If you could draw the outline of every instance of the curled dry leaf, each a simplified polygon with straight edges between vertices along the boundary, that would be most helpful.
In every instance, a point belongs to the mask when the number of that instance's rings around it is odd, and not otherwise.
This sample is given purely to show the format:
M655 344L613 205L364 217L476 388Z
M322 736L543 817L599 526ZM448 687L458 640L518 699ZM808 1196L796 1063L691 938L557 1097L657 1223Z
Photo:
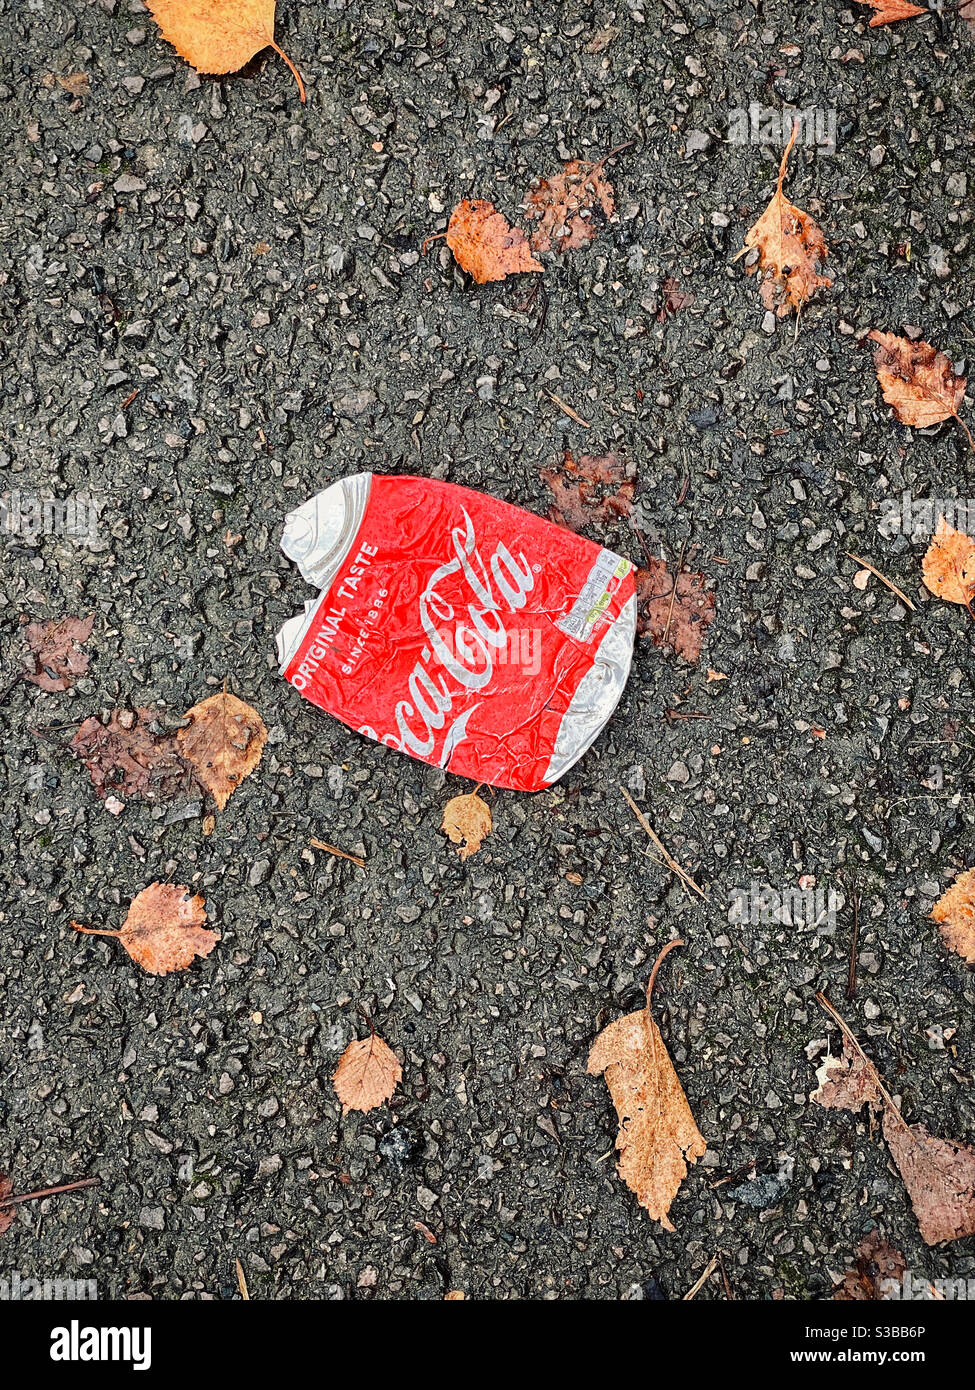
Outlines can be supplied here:
M133 899L122 928L118 930L89 928L72 921L71 926L79 932L117 937L132 959L151 974L162 975L186 969L196 956L206 957L221 938L219 934L203 927L206 917L204 898L200 895L191 896L187 887L162 884L157 882L144 889Z
M394 1053L382 1039L372 1032L370 1038L351 1042L342 1054L332 1080L336 1094L343 1107L343 1116L351 1110L367 1112L389 1100L402 1077L402 1068Z
M940 599L969 607L975 582L975 542L970 537L950 526L942 517L939 521L935 536L922 561L922 575L926 587Z
M856 1265L846 1272L832 1297L837 1301L880 1301L891 1296L894 1285L900 1285L908 1265L903 1253L890 1245L876 1226L860 1244L856 1252Z
M595 1040L586 1068L590 1075L604 1074L620 1122L616 1145L620 1154L618 1172L645 1208L668 1231L674 1230L667 1213L688 1170L686 1166L704 1155L706 1144L696 1125L680 1083L650 1011L650 998L657 969L666 952L683 942L671 942L660 955L649 980L646 1007L610 1023Z
M822 1106L858 1112L864 1104L870 1105L871 1113L883 1109L883 1135L910 1197L923 1240L931 1245L975 1234L975 1150L957 1142L934 1137L923 1124L907 1124L871 1061L866 1056L849 1028L824 995L816 995L820 1003L841 1028L844 1038L844 1059L828 1059L818 1074L821 1084L809 1098Z
M795 206L784 196L783 187L789 156L798 132L797 123L782 158L779 170L776 191L763 214L746 234L745 249L758 248L759 256L756 264L747 268L750 275L759 269L762 273L760 291L763 303L779 317L785 317L794 307L798 312L820 288L828 288L834 282L820 273L828 252L822 231L809 215Z
M975 869L961 873L933 907L930 916L939 925L942 938L946 946L957 953L969 964L975 964Z
M883 1101L877 1073L844 1039L843 1056L829 1056L817 1071L818 1088L810 1094L810 1100L826 1108L847 1110L856 1113L866 1104L872 1112L881 1108Z
M553 522L577 533L582 532L595 522L605 522L613 516L627 516L631 512L636 484L623 461L616 454L598 455L582 455L577 461L568 449L563 457L562 471L543 469L540 475L554 498L548 514Z
M907 0L857 0L857 3L870 8L875 12L869 23L869 27L875 27L928 13L927 8L911 3Z
M705 634L715 616L716 599L703 574L681 569L675 581L665 562L650 556L646 567L638 569L636 577L637 617L637 632L639 636L648 636L656 646L670 646L675 654L695 665L700 659Z
M199 72L206 74L226 74L238 71L259 52L270 46L284 61L296 79L302 103L306 100L304 84L296 66L274 41L275 0L145 0L166 41Z
M538 222L531 235L531 247L540 253L554 250L559 253L583 247L595 238L598 228L591 214L599 206L607 219L615 212L614 189L603 173L604 159L596 163L575 159L567 162L561 173L538 181L525 197L525 220Z
M484 200L464 200L454 208L448 226L446 241L458 264L479 284L505 279L508 274L532 271L544 272L544 266L532 256L530 244L521 229L511 226L491 202Z
M23 679L50 693L63 692L72 687L76 679L87 671L91 657L79 646L90 637L93 628L94 614L85 619L69 617L57 622L53 621L28 624L26 634L32 657L30 666L22 672Z
M950 359L926 341L916 341L874 329L866 336L876 344L874 364L885 402L893 407L897 419L912 427L925 428L955 418L966 433L970 446L975 450L975 441L958 412L965 395L966 379L954 373Z
M111 793L129 799L140 798L157 802L202 794L192 770L180 755L175 736L162 732L160 725L161 713L149 707L142 707L136 710L113 710L107 724L92 716L81 724L70 744L72 752L84 762L96 791L103 799Z
M462 845L458 852L462 860L466 860L479 850L484 840L492 829L492 818L489 805L475 792L451 798L445 807L441 829L453 844Z
M267 740L267 730L259 714L252 707L224 691L195 705L186 716L189 722L177 735L180 752L194 770L199 781L212 794L219 809L223 810L231 794L259 763Z

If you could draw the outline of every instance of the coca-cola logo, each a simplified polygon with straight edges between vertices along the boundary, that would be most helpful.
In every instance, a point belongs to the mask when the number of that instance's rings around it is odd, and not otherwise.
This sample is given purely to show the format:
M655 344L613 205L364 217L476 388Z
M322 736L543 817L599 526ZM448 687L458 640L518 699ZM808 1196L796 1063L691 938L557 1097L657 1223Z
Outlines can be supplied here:
M509 637L504 617L523 609L536 578L523 553L516 559L503 542L498 542L486 566L480 553L474 525L466 509L462 509L463 524L451 528L452 557L432 572L418 603L420 624L428 641L407 680L407 697L397 701L394 712L397 731L385 734L380 741L428 760L457 698L469 693L488 689L499 653L507 649ZM444 758L463 740L471 708L449 726L442 751ZM466 587L461 599L448 598L445 591L453 591L460 575ZM454 641L444 640L448 623L453 629ZM361 730L376 738L372 729Z

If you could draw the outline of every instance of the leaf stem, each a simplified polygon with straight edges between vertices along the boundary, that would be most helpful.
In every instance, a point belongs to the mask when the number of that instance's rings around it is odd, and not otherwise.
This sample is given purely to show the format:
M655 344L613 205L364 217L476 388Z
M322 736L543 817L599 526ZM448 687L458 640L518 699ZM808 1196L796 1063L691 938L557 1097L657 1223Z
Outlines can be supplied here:
M647 1010L649 1011L652 992L656 977L661 964L669 953L676 948L686 945L683 939L675 939L664 946L660 952L653 966L648 982L646 994L647 1004Z
M270 47L283 59L295 78L298 86L301 102L304 104L307 100L305 87L299 70L287 54L280 48L276 42L272 39L269 43Z

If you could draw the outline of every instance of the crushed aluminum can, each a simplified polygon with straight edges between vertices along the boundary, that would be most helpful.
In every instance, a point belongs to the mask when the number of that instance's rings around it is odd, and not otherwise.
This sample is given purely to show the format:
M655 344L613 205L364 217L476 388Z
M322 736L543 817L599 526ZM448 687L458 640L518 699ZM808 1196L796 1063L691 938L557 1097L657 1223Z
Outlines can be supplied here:
M624 689L631 661L637 615L632 562L529 512L471 489L425 478L361 473L334 483L287 516L281 548L321 594L282 627L277 639L280 672L306 699L372 739L455 774L500 787L532 792L555 782L585 753L609 719Z

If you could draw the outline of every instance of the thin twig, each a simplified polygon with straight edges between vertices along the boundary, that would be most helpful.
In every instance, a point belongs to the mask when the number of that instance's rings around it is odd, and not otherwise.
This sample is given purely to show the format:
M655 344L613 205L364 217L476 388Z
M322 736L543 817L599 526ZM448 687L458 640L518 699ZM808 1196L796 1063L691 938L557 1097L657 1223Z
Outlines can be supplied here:
M915 612L916 608L912 601L890 580L869 561L850 552L844 552L847 556L868 570L876 577L907 606L910 611Z
M637 817L642 827L659 850L667 865L679 878L685 885L691 888L707 903L708 899L705 893L671 855L625 788L619 785L619 789L627 802Z
M250 1297L243 1268L240 1260L238 1257L235 1261L237 1279L240 1293L243 1300L248 1301Z
M687 1301L692 1300L714 1272L718 1263L718 1258L716 1254L711 1260L705 1270L697 1281L693 1286L683 1297L683 1301Z
M546 390L546 393L555 404L570 418L577 423L586 428L591 428L590 422L587 421L569 405L553 392Z
M677 591L679 577L683 564L687 541L685 537L683 542L680 557L675 571L670 604L667 621L661 639L661 645L666 643L669 630L673 614Z
M309 844L314 848L325 851L354 863L357 867L366 868L366 860L360 856L347 852L328 843L311 837Z
M856 996L858 959L857 958L859 927L859 905L860 899L858 890L854 887L851 892L853 911L853 928L850 951L849 970L846 995L849 1002L853 1002Z
M102 1179L96 1175L72 1182L9 1197L0 1200L0 1210L9 1207L33 1200L93 1186L100 1185Z

